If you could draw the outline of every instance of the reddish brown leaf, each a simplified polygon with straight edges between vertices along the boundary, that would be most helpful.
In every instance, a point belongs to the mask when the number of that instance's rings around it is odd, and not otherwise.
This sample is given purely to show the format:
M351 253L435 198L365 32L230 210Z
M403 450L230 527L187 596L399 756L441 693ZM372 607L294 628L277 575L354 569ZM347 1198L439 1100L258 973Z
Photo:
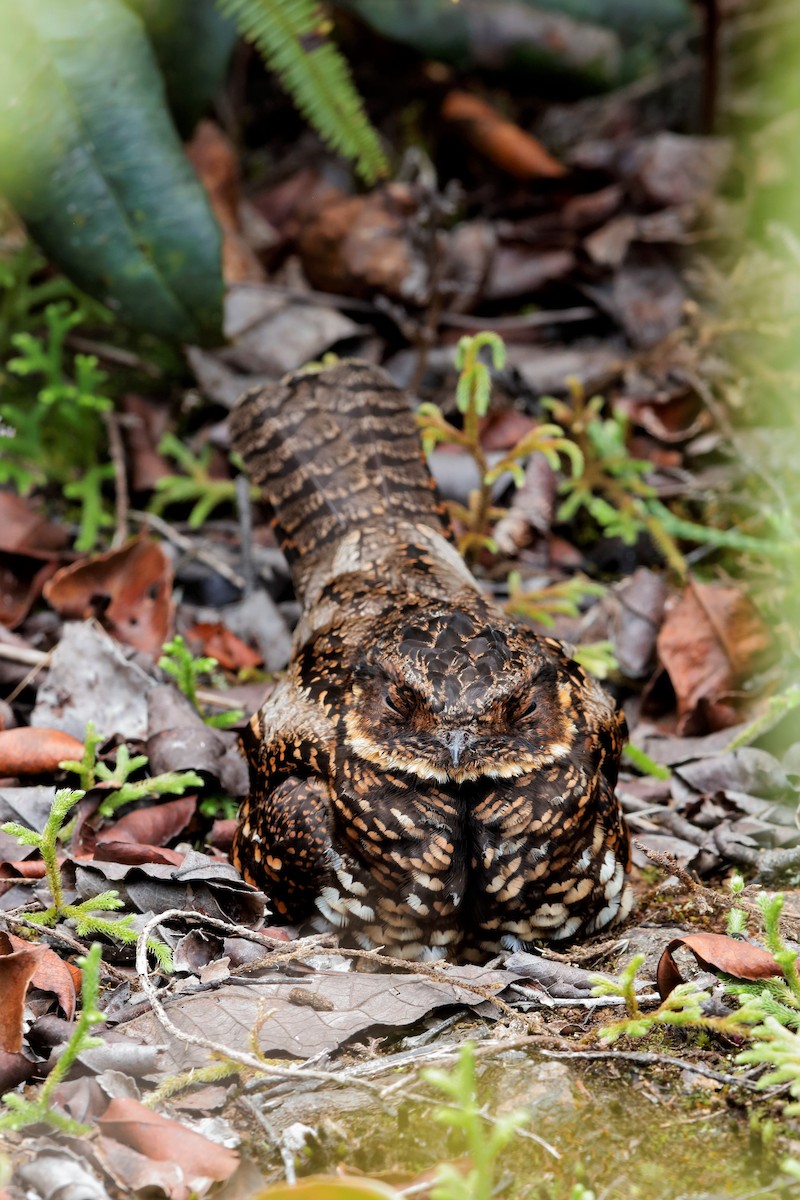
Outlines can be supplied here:
M97 843L120 842L140 843L153 847L161 846L183 831L192 819L196 808L197 800L196 796L183 796L176 799L133 811L97 835Z
M17 553L29 557L48 558L67 544L68 534L64 528L48 521L33 502L12 492L2 491L0 495L0 550L11 553Z
M83 742L60 730L37 727L22 727L0 731L0 775L30 776L48 773L57 769L61 761L68 759L80 759L84 749Z
M80 969L62 958L47 946L38 945L33 948L42 952L39 956L34 973L30 980L34 987L54 995L68 1020L74 1016L77 995L81 988L82 974ZM8 956L31 949L32 944L10 933L0 932L0 955ZM0 987L0 995L6 995Z
M166 1196L170 1200L188 1200L190 1193L184 1174L178 1165L170 1162L156 1161L148 1155L123 1145L116 1139L100 1135L93 1143L93 1149L104 1169L116 1183L120 1194L131 1196Z
M305 274L315 288L368 298L377 292L398 300L417 304L425 302L429 296L430 270L428 259L416 244L413 229L416 204L411 190L403 184L393 183L362 196L348 196L330 187L316 191L314 208L309 210L299 232L297 245Z
M94 616L114 637L155 657L170 634L172 615L172 568L169 558L159 544L145 537L138 537L120 549L112 550L62 569L44 587L45 597L55 610L68 618L83 619Z
M505 118L492 106L470 93L454 90L447 94L442 107L442 115L464 139L496 166L519 180L540 177L560 177L566 173L565 168L533 137Z
M234 671L261 666L264 657L231 631L224 623L220 622L197 622L187 630L187 638L202 654L214 657L224 669Z
M108 840L100 842L99 838L94 855L94 861L103 862L110 862L132 866L148 864L156 864L178 866L184 862L185 855L180 852L157 846L131 841L118 841Z
M720 584L691 582L668 612L657 639L658 654L671 679L678 703L678 732L681 736L710 732L734 724L741 719L732 702L732 693L751 672L770 646L769 633L751 603L738 588Z
M237 1168L240 1159L235 1152L187 1128L183 1125L148 1109L138 1101L130 1098L114 1098L98 1122L104 1134L156 1160L175 1163L183 1170L188 1181L202 1177L215 1180L224 1180Z
M55 562L46 562L42 564L39 558L14 554L3 554L0 564L0 623L11 630L22 622L41 593L44 583L57 569Z
M166 457L159 453L157 447L170 422L169 408L161 402L135 393L123 393L118 406L126 418L122 430L130 463L130 477L131 488L134 493L153 489L158 480L171 473L173 469Z
M242 235L239 219L239 156L230 141L218 126L207 119L198 124L191 141L186 148L187 155L207 192L211 206L223 232L222 267L226 284L264 281L265 274L258 259Z
M238 819L218 819L214 821L208 841L210 845L228 854L232 848L234 834L238 825Z
M673 953L676 949L684 947L691 951L700 966L708 970L724 973L738 979L752 981L779 976L783 973L772 955L768 951L726 935L700 932L673 939L663 951L657 970L657 981L660 994L663 1000L684 980L674 960Z
M20 1052L23 1044L23 1019L26 993L41 960L48 948L42 945L24 944L23 948L12 950L8 935L0 933L0 993L4 1002L0 1006L0 1048L9 1053L15 1054ZM1 953L4 941L7 948Z

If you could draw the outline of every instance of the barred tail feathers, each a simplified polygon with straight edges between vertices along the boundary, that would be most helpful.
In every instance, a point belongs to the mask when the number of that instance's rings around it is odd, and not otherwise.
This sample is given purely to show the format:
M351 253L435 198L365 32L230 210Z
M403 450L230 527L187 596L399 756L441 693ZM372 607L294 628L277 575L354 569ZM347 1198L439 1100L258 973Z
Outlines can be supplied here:
M301 559L305 568L354 529L380 524L388 534L399 521L424 523L447 538L453 537L449 521L423 457L414 419L405 394L377 366L355 360L344 360L321 371L296 372L276 383L244 394L231 418L232 445L243 457L253 482L262 489L272 508L279 542L293 570Z

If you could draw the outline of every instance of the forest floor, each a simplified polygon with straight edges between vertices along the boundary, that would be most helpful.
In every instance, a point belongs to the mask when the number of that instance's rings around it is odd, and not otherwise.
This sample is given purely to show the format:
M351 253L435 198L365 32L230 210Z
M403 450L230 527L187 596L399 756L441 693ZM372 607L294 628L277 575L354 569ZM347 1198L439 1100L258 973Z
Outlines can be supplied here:
M8 1107L0 1138L15 1171L6 1194L56 1200L68 1180L81 1196L243 1197L286 1177L363 1173L363 1196L377 1177L397 1195L429 1196L435 1163L462 1160L459 1140L431 1115L441 1098L421 1067L464 1065L463 1043L474 1042L479 1096L490 1121L522 1107L529 1116L497 1165L500 1195L643 1197L755 1196L796 1186L781 1166L800 1140L787 1100L800 1075L800 1050L783 1047L796 1069L776 1081L779 1054L738 1062L752 1041L731 982L758 992L770 978L788 1037L800 1004L793 952L800 937L798 636L789 611L799 513L792 489L791 369L781 356L797 324L785 277L791 236L755 223L752 179L773 179L775 141L702 133L712 63L692 33L651 73L624 88L591 99L536 99L346 26L342 37L370 111L400 165L392 183L360 192L243 52L216 120L201 123L188 150L225 231L226 347L175 352L131 343L88 313L64 334L60 367L68 376L77 353L95 354L116 400L108 416L105 497L92 549L76 551L75 511L46 490L0 489L0 821L25 828L0 832L0 1089L40 1108ZM510 954L480 968L396 963L272 921L268 898L242 882L228 860L237 807L248 787L237 736L286 665L297 611L285 562L229 451L226 415L244 390L329 354L367 358L458 426L456 343L486 330L506 346L474 445L441 441L429 457L477 576L508 612L569 644L623 706L631 736L618 793L632 834L635 913L619 930L564 949ZM717 103L723 128L740 72L735 19L715 54L725 70ZM556 422L583 462L526 451L542 424ZM99 990L87 994L86 951L100 941ZM36 259L13 287L32 288L49 270ZM78 1052L70 1071L51 1072L66 1043ZM319 1179L305 1195L345 1195Z

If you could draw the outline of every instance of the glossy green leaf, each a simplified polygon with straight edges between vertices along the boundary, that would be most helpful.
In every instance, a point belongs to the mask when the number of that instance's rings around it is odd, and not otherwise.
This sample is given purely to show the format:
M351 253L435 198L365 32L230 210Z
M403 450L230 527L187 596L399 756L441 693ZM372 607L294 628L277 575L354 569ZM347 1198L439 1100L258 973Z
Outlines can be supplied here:
M211 343L221 340L221 298L220 235L205 194L183 152L165 106L163 83L139 18L120 0L0 0L0 192L11 202L49 257L84 290L102 300L132 326L178 340Z
M237 33L235 25L218 10L215 0L126 0L127 5L138 14L142 21L156 57L165 83L171 111L181 134L188 137L224 80Z

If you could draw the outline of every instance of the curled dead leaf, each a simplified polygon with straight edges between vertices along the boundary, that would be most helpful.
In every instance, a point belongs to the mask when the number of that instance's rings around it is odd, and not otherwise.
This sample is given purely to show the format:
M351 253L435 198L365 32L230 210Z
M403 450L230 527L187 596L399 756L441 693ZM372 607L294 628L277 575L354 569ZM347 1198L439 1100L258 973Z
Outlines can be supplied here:
M24 943L20 948L13 948L8 935L0 933L0 952L5 939L6 949L0 955L0 994L3 998L3 1003L0 1007L0 1048L8 1053L16 1054L21 1051L23 1043L23 1023L26 992L48 947Z
M680 984L685 982L672 954L677 949L683 947L691 951L699 965L705 969L726 974L738 979L752 981L780 976L782 971L772 955L766 950L727 935L700 932L673 939L662 953L657 970L657 981L659 993L664 1000Z
M172 618L172 566L167 554L157 542L143 536L132 540L123 547L94 556L59 570L44 586L44 597L60 615L73 619L96 618L114 638L155 657L170 634Z
M193 647L197 647L200 653L214 657L223 669L234 671L260 666L263 662L263 656L246 643L223 623L224 622L197 622L187 630L187 637Z
M497 167L518 179L529 179L539 177L560 177L566 174L566 168L544 148L539 141L505 118L493 107L476 96L463 91L453 90L446 96L442 108L442 115L464 139Z
M715 731L737 723L741 718L732 702L733 693L764 656L771 644L769 632L750 601L738 588L716 583L689 582L678 601L669 608L657 640L658 654L670 677L678 704L678 734L682 736Z

